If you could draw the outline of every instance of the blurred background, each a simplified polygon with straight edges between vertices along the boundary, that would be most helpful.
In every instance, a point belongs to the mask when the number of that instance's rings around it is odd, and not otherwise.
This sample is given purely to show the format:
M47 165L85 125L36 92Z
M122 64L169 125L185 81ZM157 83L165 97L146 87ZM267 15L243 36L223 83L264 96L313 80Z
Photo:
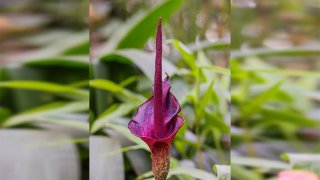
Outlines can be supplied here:
M163 22L163 73L168 73L171 78L171 91L177 98L182 108L180 115L185 119L185 124L176 136L171 149L171 159L169 179L212 179L230 176L229 158L230 142L229 128L230 120L229 106L230 100L229 88L230 76L228 60L229 56L230 37L229 22L229 2L221 0L210 1L204 0L153 0L149 1L137 0L110 0L106 1L92 0L90 7L90 40L91 44L90 57L91 62L90 71L90 177L97 180L103 177L125 179L152 179L150 152L145 143L130 133L127 125L137 107L152 95L151 91L154 70L155 50L155 36L158 19L161 15Z
M0 0L0 113L0 144L1 148L0 159L0 179L7 180L19 180L23 179L42 180L73 180L88 179L89 156L88 145L88 130L89 126L88 119L89 100L88 81L89 44L88 21L88 1L70 1L10 0Z
M231 9L232 49L231 54L231 92L232 102L231 106L232 118L232 145L231 158L233 179L274 179L277 173L286 169L304 169L319 174L320 130L320 86L319 81L320 73L320 1L316 0L296 1L284 0L280 1L250 0L234 0Z

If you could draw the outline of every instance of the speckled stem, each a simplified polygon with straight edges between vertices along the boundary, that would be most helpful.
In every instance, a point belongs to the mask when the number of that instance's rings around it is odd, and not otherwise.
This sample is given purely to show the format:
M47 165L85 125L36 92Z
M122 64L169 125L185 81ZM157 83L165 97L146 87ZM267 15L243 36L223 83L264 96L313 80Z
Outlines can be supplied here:
M154 146L152 150L152 169L155 179L156 180L166 180L167 175L168 175L170 163L170 147L168 144L164 143L157 142Z

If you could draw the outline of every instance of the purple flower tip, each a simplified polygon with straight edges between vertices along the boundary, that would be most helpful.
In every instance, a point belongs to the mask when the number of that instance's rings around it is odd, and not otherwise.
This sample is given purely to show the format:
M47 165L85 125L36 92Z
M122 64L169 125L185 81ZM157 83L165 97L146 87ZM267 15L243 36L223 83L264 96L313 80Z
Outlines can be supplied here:
M155 144L163 143L166 144L169 148L177 132L184 122L183 118L177 115L181 109L179 104L177 100L174 95L170 91L170 82L168 74L164 81L162 81L162 41L161 22L161 18L159 18L158 28L157 32L156 41L156 50L155 69L155 73L153 91L153 96L141 105L138 108L136 114L132 118L128 125L128 127L132 134L141 138L145 142L147 143L152 153Z

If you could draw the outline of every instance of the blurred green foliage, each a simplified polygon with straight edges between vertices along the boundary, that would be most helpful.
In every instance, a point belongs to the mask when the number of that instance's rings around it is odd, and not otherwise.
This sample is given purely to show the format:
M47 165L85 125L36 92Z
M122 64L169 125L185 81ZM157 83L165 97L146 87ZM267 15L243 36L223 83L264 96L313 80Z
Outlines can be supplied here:
M320 150L319 141L320 137L318 133L320 129L319 107L319 55L320 51L319 44L320 31L318 20L320 16L318 12L319 8L314 1L262 1L245 1L233 4L231 12L232 26L231 78L231 105L232 119L231 123L232 135L232 179L273 179L278 172L287 169L303 169L319 173L319 169L315 168L320 162L316 157ZM294 161L303 155L304 160ZM289 157L284 159L280 157Z
M89 56L89 38L88 31L85 30L86 24L83 18L87 16L88 1L77 2L59 3L55 1L40 1L30 4L20 1L19 3L15 1L7 2L2 1L0 18L2 18L8 22L11 28L7 29L3 28L6 24L0 24L1 28L0 37L1 41L0 60L0 127L14 130L21 129L33 129L47 131L58 131L57 133L67 133L71 138L61 142L47 142L52 146L59 146L67 143L76 144L78 151L75 155L79 157L79 162L82 167L82 171L81 178L88 179L88 136L89 122L88 124L89 100L88 76ZM76 13L63 8L78 9L81 13Z

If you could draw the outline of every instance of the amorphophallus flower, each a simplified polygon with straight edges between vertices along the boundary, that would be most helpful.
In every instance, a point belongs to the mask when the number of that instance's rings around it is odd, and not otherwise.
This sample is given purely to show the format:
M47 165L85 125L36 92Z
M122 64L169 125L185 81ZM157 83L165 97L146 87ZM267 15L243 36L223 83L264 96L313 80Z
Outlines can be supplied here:
M180 127L184 124L184 119L177 115L181 109L176 97L170 92L170 81L168 75L162 82L162 39L161 18L159 18L156 40L156 47L155 70L153 90L153 96L141 105L139 107L129 123L128 126L132 134L141 138L150 148L152 159L152 170L156 180L165 180L169 171L170 155L170 147L173 140Z

